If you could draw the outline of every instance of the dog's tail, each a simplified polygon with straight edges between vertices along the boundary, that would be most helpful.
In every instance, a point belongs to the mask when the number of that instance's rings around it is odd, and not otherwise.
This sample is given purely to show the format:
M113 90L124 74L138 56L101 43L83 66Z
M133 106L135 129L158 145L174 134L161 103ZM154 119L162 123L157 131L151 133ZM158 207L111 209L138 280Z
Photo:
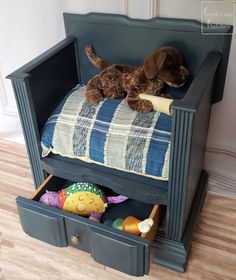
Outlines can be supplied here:
M91 45L87 45L85 48L86 53L88 58L92 64L98 68L98 69L102 71L103 70L111 65L112 64L110 64L98 56L94 49Z

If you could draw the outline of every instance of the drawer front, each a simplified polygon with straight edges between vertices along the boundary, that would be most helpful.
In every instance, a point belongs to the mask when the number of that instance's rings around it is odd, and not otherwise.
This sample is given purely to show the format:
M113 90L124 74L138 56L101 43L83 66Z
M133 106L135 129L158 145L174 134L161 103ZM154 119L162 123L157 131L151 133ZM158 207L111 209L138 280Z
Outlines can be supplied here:
M96 225L88 220L81 222L72 219L66 218L65 222L68 242L69 245L84 251L89 252L94 260L102 264L113 268L128 274L136 276L141 276L148 273L149 269L149 241L142 239L142 238L126 234L121 231L112 229L109 227L106 229L101 228L101 224ZM103 224L102 227L106 227Z
M37 207L37 202L26 199L22 197L17 197L16 201L21 223L23 228L24 232L33 237L50 244L59 247L64 247L68 245L65 231L64 218L57 215L52 212L45 210L40 207Z
M143 276L144 274L148 274L149 268L149 246L146 246L134 240L130 240L125 238L121 236L115 235L110 232L105 232L102 230L95 229L91 229L91 240L90 238L91 246L91 255L94 260L102 264L113 268L128 274L136 276Z
M85 222L81 222L80 221L68 218L66 218L65 221L66 231L67 235L68 245L76 248L89 253L90 251L90 229L88 224L86 222L87 222L84 218Z

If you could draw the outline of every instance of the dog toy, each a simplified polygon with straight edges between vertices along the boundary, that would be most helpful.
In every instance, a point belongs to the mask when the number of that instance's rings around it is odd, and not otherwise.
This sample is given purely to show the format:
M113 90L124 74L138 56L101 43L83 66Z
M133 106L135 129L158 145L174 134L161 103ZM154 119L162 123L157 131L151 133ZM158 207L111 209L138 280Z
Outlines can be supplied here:
M98 188L95 184L89 183L75 183L64 189L58 192L48 191L40 197L42 198L38 201L44 204L62 209L69 212L83 216L88 216L90 220L92 220L100 222L101 216L105 211L108 204L115 204L120 203L128 199L127 197L121 195L115 196L106 196L102 190Z
M141 99L148 100L152 103L153 109L155 111L159 111L168 115L172 115L172 107L173 99L161 97L159 96L149 95L151 94L140 93L139 96Z
M107 225L111 225L114 228L127 232L131 233L135 235L139 235L142 233L146 233L150 230L154 223L152 218L149 218L142 221L132 216L129 216L124 219L120 218L118 218L112 222L111 220L105 220L103 223Z
M151 95L159 95L166 84L172 87L181 87L186 82L189 72L183 65L183 56L174 46L164 46L155 50L155 52L148 55L145 59L143 65L137 66L136 67L122 64L112 64L106 61L97 54L95 50L91 45L86 45L85 51L90 62L101 71L99 74L93 77L88 81L86 89L86 100L94 105L98 104L106 98L111 98L116 99L127 98L127 102L131 109L140 112L149 112L153 110L153 103L147 98L143 99L140 97L140 93L145 93Z

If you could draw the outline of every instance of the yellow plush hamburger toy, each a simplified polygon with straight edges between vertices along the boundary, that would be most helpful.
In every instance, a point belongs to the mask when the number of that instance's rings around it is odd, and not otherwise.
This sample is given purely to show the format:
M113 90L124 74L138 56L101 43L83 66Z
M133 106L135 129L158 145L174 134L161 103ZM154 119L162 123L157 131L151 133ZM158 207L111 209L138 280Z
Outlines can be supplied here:
M107 202L105 194L95 185L91 183L76 183L66 188L66 194L64 190L59 193L59 197L61 196L64 202L62 208L63 210L67 211L84 216L88 216L92 213L95 212L100 214L104 213L107 206Z
M105 211L108 204L113 204L120 203L128 199L127 197L121 195L115 196L110 196L106 197L103 191L96 185L92 183L82 182L78 183L75 183L66 188L65 188L58 192L52 192L48 191L43 195L41 197L39 201L44 204L62 209L69 212L83 216L88 216L92 220L96 221L100 221L102 215Z

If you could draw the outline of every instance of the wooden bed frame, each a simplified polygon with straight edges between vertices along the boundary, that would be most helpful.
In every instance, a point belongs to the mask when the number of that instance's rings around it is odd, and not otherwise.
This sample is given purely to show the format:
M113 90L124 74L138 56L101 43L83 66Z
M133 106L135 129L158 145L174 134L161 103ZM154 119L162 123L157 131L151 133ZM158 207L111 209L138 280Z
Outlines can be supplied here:
M152 245L155 248L153 262L180 271L184 271L190 248L194 226L204 198L205 188L207 181L207 173L203 170L204 152L212 103L219 102L222 98L231 40L232 26L225 26L221 29L209 30L212 34L202 34L202 26L200 22L192 20L159 18L148 20L138 20L119 15L90 13L86 15L64 14L66 38L55 46L46 52L8 76L12 81L25 138L36 188L43 183L48 174L72 181L84 180L96 183L110 188L117 192L147 203L166 205L166 227L165 234L158 232ZM134 65L141 65L145 56L159 47L165 45L172 45L178 48L184 55L187 67L190 71L192 78L192 82L180 89L173 91L174 96L177 93L182 96L182 100L175 100L173 104L172 129L169 181L160 181L142 176L128 173L90 163L86 163L76 159L71 159L52 154L45 158L41 158L40 133L45 123L53 110L69 90L79 83L85 84L97 71L89 62L83 49L86 44L92 44L100 55L112 63L122 63ZM123 269L125 272L134 275L143 275L147 270L140 272ZM18 208L23 207L18 197Z

